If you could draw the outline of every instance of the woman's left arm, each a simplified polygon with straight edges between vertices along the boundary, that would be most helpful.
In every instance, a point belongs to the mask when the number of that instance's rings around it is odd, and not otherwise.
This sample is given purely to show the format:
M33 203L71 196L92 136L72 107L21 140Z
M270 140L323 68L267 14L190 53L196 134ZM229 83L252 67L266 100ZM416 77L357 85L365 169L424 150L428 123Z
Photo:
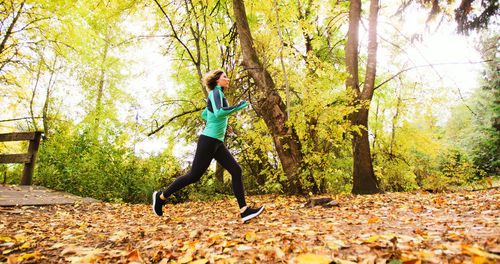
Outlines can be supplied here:
M208 119L208 108L205 108L201 115L201 116L204 120L208 121L207 117Z

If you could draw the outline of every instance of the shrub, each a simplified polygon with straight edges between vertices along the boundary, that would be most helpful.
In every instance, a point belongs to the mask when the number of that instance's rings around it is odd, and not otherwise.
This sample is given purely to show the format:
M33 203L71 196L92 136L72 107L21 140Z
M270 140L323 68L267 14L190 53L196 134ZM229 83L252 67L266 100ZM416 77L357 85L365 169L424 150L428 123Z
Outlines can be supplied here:
M175 159L167 155L161 155L145 159L135 156L133 151L119 144L119 135L106 134L98 139L86 130L80 133L70 134L63 133L52 136L50 140L43 143L40 150L38 165L34 179L34 183L58 190L64 191L84 197L90 197L104 201L139 203L147 203L151 201L151 195L155 189L159 189L180 174ZM172 200L179 199L180 195Z

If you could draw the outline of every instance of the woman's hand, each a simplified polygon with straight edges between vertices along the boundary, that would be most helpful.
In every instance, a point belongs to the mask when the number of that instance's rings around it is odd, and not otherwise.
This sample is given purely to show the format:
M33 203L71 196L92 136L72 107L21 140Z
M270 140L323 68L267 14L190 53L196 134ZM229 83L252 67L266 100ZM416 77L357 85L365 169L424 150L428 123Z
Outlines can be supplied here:
M228 125L227 129L226 130L226 135L230 136L234 135L233 129L232 129L231 125Z

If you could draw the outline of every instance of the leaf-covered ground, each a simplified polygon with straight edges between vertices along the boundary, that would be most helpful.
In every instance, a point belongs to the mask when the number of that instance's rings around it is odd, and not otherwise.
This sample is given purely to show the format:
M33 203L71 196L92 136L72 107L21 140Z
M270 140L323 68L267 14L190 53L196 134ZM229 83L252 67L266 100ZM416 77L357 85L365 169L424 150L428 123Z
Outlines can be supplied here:
M98 203L85 203L73 205L36 207L0 208L0 261L13 263L204 263L500 263L500 190L494 189L484 191L444 193L434 194L422 192L360 196L346 195L332 196L339 206L328 208L319 206L308 208L303 206L307 199L300 197L268 196L247 197L257 205L265 205L266 209L262 215L244 224L240 222L235 200L225 200L209 202L192 202L166 206L164 218L153 215L150 205L141 205Z

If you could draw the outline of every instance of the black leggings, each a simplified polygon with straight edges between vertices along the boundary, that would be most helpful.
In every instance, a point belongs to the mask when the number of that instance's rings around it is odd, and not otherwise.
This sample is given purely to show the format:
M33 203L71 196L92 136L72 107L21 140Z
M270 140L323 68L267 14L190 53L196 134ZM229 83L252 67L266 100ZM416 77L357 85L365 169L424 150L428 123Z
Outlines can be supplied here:
M240 208L246 206L243 184L241 168L223 143L219 140L204 135L200 135L197 145L195 156L190 171L186 174L177 178L174 182L171 183L167 189L163 191L163 196L168 197L175 192L190 184L197 182L205 172L213 159L214 159L232 175L232 186L234 194L238 202Z

